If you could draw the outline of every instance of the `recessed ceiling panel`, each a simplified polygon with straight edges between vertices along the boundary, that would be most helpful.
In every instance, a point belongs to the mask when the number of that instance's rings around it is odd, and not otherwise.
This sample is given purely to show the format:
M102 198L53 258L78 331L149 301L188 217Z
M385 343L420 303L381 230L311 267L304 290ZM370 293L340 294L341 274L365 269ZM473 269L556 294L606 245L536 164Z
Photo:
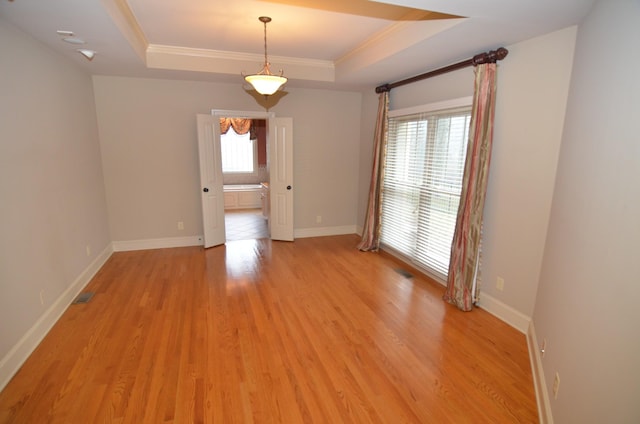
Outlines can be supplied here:
M273 20L267 27L268 46L269 54L280 56L325 60L335 60L354 49L371 36L399 20L421 20L442 16L413 9L362 0L341 1L337 0L322 1L302 0L238 0L231 2L219 0L185 0L178 2L167 0L128 0L130 7L150 44L261 54L264 50L263 25L258 20L258 16L270 16Z

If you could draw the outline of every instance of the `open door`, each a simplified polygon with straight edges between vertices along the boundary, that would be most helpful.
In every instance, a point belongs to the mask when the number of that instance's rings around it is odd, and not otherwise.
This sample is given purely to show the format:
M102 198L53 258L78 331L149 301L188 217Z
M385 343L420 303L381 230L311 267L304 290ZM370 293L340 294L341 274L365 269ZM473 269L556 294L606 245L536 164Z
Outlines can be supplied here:
M220 145L219 141L220 135L220 124L219 117L210 115L198 114L197 121L201 190L204 237L204 248L225 244L225 227L224 204L222 170Z
M272 240L294 241L293 206L293 118L273 118L268 121L269 140L270 182L270 201L271 205L270 220L270 232Z

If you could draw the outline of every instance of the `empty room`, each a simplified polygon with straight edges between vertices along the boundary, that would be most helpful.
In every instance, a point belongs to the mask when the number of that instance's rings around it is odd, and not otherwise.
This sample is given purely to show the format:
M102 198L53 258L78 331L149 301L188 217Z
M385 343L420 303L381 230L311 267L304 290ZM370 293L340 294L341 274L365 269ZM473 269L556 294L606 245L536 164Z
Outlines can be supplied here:
M634 126L640 95L640 3L636 0L415 1L191 0L180 2L137 0L0 0L0 423L640 423L639 280L633 265L640 254L640 151Z

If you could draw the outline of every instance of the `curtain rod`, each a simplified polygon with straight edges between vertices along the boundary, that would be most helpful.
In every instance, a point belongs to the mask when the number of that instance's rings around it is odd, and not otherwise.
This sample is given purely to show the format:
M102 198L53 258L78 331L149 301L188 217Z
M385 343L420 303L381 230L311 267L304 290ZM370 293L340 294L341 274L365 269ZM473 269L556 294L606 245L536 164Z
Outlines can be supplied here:
M497 48L499 49L478 54L467 60L450 65L425 73L399 81L381 85L375 88L376 93L380 93L388 91L394 88L412 83L439 75L467 67L487 63L494 63L505 58L509 51L503 47Z

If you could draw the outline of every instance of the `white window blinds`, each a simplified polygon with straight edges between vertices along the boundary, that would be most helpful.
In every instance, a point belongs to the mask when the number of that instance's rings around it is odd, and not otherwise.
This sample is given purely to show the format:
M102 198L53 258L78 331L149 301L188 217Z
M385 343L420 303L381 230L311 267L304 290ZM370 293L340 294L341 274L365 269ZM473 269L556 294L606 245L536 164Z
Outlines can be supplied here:
M436 277L446 280L461 188L471 112L470 107L393 117L389 119L387 145L382 190L381 243L404 256Z
M221 149L222 167L223 173L253 173L255 170L255 158L254 152L256 143L250 139L250 132L242 135L237 134L233 128L229 128L226 134L220 135Z

